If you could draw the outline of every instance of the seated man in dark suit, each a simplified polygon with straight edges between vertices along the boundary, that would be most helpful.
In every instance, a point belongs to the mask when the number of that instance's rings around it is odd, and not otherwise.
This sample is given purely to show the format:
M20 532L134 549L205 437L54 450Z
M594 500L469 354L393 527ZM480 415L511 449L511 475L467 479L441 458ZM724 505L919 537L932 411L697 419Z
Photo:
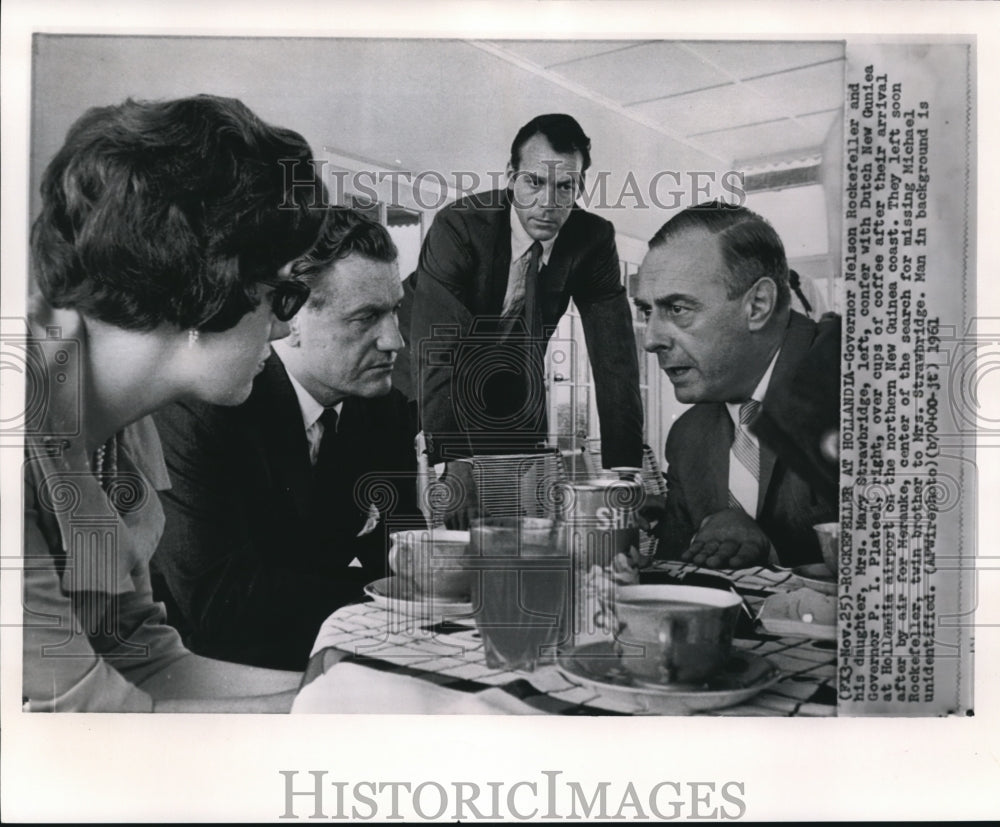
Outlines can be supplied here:
M198 403L175 404L156 416L173 487L163 495L166 529L153 562L156 596L167 603L169 617L195 652L241 663L303 669L320 624L334 609L363 596L363 586L386 574L387 531L423 525L416 499L415 433L404 397L390 386L394 360L402 343L395 316L402 294L394 246L385 228L352 210L331 207L323 233L310 253L292 264L292 273L312 287L309 301L290 322L290 336L275 343L246 403L232 409Z
M636 303L648 319L645 348L656 355L680 402L695 404L671 426L666 446L668 492L665 515L657 525L660 555L714 567L737 568L770 561L789 566L822 561L813 525L838 520L837 467L823 448L837 431L839 413L840 319L830 313L817 323L791 310L787 265L783 245L770 224L750 210L716 202L686 209L667 222L654 236L640 270L640 285Z
M423 244L417 269L407 281L407 295L401 313L401 328L410 348L412 397L417 399L430 462L436 464L474 455L529 452L548 439L543 363L546 345L572 298L580 313L594 379L604 465L640 467L642 462L642 417L637 358L631 315L621 278L613 224L576 206L590 161L590 140L570 115L554 114L535 117L515 136L507 169L508 189L474 194L447 206L438 213ZM457 475L468 463L448 463L448 474Z

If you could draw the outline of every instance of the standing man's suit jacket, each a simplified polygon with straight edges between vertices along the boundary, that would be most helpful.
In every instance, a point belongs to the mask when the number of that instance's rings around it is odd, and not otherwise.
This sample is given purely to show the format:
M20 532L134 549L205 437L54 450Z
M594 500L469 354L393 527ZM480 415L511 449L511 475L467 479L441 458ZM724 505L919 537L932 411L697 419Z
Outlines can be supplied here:
M153 561L155 596L167 603L169 620L180 628L190 649L206 656L276 668L304 668L320 624L334 609L363 596L363 586L386 574L387 530L424 525L417 506L414 437L403 396L394 390L386 397L345 399L338 424L335 497L315 498L307 440L297 397L281 361L272 353L246 402L234 408L194 403L174 404L155 415L173 487L162 494L167 526ZM371 503L379 510L379 520L374 526ZM364 567L349 566L356 557Z
M478 453L501 453L502 434L511 437L511 450L548 438L542 375L544 347L533 347L526 367L523 346L519 349L497 333L507 287L511 260L511 222L516 220L506 190L468 196L444 208L436 217L422 247L418 268L405 282L406 294L400 316L401 328L408 345L411 368L408 396L419 399L421 420L432 462ZM638 382L638 363L629 305L621 281L613 224L575 206L554 243L548 263L540 272L537 294L547 341L572 299L580 312L594 378L605 466L640 466L642 457L642 410ZM502 362L509 370L494 370Z
M793 311L758 418L749 426L761 443L760 482L757 522L773 544L782 565L789 566L823 561L812 525L838 520L837 466L819 456L820 436L837 426L839 415L840 355L840 318L829 313L818 324ZM735 427L724 403L698 403L683 414L670 429L666 444L668 494L666 515L659 525L659 555L674 559L686 549L703 519L728 507L729 454Z

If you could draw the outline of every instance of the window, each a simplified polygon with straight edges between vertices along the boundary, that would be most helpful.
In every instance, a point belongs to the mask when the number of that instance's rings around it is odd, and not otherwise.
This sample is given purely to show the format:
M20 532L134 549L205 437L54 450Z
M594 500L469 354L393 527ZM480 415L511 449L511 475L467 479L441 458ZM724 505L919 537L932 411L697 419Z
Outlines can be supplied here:
M348 194L344 197L346 204L385 226L398 250L398 262L400 279L404 279L417 268L422 237L422 215L420 211L376 201L364 196Z
M422 229L421 212L398 206L388 206L386 209L385 224L398 250L399 273L401 278L405 278L415 270L418 262L422 237Z
M806 157L780 161L758 162L746 167L744 182L747 195L746 206L769 220L784 243L789 265L800 277L802 291L810 305L808 314L815 318L827 311L839 310L836 280L840 250L839 225L836 203L830 202L831 194L823 184L824 171L830 165L819 154ZM808 312L796 296L793 300L793 310Z

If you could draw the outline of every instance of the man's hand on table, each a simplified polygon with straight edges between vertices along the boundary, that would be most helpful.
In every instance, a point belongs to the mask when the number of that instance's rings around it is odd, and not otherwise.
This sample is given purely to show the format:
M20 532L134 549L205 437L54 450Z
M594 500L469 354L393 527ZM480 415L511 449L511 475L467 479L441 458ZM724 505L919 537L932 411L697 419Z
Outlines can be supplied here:
M446 528L454 530L468 530L473 519L480 516L477 491L473 475L473 466L471 462L452 461L447 463L439 481L447 485L449 492L448 499L450 507L446 511L444 520Z
M706 517L696 533L689 547L681 556L681 560L709 568L739 569L754 565L761 565L767 563L770 547L770 541L754 520L741 510L727 509Z

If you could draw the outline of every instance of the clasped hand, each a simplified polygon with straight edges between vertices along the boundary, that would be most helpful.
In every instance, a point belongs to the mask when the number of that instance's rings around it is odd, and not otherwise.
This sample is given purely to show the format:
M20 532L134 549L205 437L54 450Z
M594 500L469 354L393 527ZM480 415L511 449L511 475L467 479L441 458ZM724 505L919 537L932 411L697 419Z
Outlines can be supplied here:
M754 520L741 510L727 509L705 517L688 548L681 556L681 560L709 568L737 569L766 563L770 547L770 541Z

